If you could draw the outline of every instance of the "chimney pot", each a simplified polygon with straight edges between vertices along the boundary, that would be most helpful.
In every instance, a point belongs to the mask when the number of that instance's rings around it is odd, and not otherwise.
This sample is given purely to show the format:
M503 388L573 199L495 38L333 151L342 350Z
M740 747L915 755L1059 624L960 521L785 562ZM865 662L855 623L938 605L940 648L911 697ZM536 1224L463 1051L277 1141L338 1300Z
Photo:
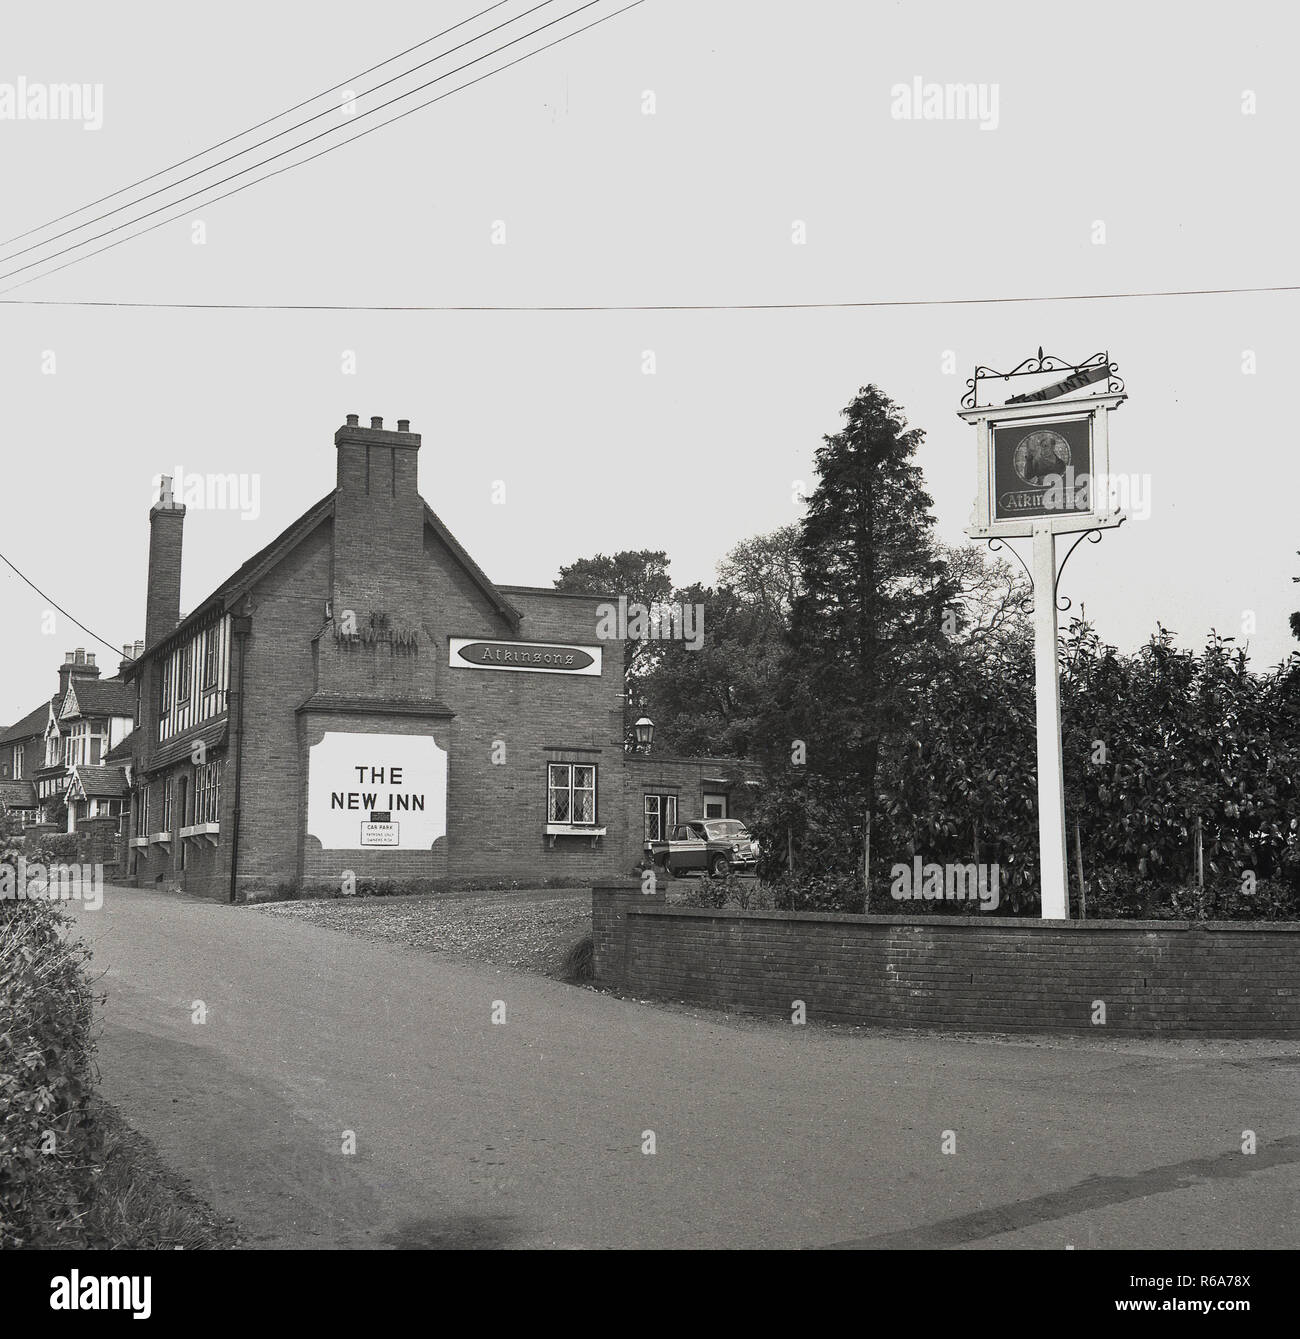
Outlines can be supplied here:
M346 417L346 422L348 426L359 426L359 416L356 414L348 414Z
M383 425L383 419L379 416L371 417L371 428L374 430L382 429Z
M144 645L143 640L137 640L134 644L134 657L137 658L143 653Z
M75 663L75 656L73 651L67 651L65 654L65 664Z
M95 653L87 653L86 655L85 664L88 666L95 666Z
M399 419L397 422L398 431L404 433L410 430L410 419Z
M84 664L86 654L83 648L76 648L74 662L79 665Z

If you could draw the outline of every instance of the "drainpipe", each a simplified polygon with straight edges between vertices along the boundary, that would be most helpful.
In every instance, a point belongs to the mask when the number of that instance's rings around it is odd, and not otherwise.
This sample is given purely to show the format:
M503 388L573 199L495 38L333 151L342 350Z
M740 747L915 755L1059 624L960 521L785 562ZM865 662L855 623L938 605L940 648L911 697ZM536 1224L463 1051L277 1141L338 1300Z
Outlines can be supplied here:
M237 870L239 846L241 803L242 753L244 730L244 701L246 640L251 628L251 617L246 615L232 617L232 630L238 651L237 679L236 733L234 759L234 789L232 823L229 902L234 903L237 899Z

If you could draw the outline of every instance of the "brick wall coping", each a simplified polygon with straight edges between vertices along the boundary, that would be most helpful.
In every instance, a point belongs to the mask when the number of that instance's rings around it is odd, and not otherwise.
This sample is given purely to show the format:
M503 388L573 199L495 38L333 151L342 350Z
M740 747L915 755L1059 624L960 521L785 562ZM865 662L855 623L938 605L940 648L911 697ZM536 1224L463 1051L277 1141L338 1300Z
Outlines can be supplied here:
M771 920L791 922L822 922L836 924L890 925L908 927L948 926L1021 932L1026 930L1105 931L1226 931L1300 934L1300 922L1271 922L1102 919L1094 920L1046 920L1026 917L962 916L929 915L913 917L806 911L744 910L736 908L700 908L657 904L647 897L645 905L627 907L632 914L662 917L704 918L735 920ZM623 892L638 885L634 881L626 885L596 885L592 892L611 891Z

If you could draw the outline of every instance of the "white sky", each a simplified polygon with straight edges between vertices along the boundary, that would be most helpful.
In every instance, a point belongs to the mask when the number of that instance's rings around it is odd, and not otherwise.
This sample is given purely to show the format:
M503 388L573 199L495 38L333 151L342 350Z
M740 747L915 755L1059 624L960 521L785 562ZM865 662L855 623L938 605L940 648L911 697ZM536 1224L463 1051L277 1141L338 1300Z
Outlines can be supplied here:
M1296 284L1297 9L1287 5L703 3L651 0L636 10L299 170L203 209L207 245L194 246L186 219L9 295L53 299L318 303L666 303L958 298ZM944 539L960 541L972 505L974 434L954 413L975 362L1008 368L1038 349L1076 360L1108 347L1132 397L1112 421L1112 469L1150 475L1153 514L1076 553L1061 587L1125 650L1162 622L1196 644L1211 626L1239 636L1252 610L1257 668L1289 653L1288 612L1300 606L1293 379L1300 293L846 311L577 314L256 313L0 308L4 428L0 548L63 605L116 645L142 635L150 480L170 470L260 474L261 516L189 511L183 601L187 609L333 485L332 433L348 413L410 419L423 436L421 491L493 579L545 586L573 558L630 547L666 547L677 582L712 578L715 561L739 539L797 518L792 481L811 479L811 455L860 385L876 381L929 436L922 458ZM102 83L105 125L0 121L0 236L9 237L238 131L470 14L484 3L226 3L216 8L142 2L20 7L6 14L0 80ZM60 617L44 631L45 603L0 566L0 722L18 718L50 692L64 651L83 644L114 669L117 659ZM891 86L925 81L997 84L999 125L892 119ZM1242 115L1242 90L1255 91L1258 113ZM506 246L491 244L493 220L506 222ZM357 374L342 374L343 350L356 350ZM642 350L655 351L657 374L642 375ZM807 245L791 244L793 221L805 221Z

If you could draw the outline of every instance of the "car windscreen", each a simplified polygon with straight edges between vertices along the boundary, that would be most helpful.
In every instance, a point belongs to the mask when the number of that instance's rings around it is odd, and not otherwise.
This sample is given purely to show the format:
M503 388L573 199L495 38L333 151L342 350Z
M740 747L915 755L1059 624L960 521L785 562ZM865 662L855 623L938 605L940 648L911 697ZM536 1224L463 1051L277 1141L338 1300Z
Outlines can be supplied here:
M723 820L706 823L705 829L710 838L716 840L743 838L749 835L743 823L735 820Z

